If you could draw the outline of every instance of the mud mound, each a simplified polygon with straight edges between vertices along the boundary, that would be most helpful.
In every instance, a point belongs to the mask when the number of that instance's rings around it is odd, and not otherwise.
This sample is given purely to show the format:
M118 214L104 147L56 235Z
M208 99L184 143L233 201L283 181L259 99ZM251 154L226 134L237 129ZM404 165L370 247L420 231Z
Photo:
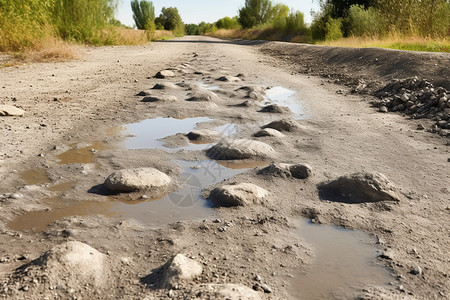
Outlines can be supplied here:
M318 185L319 195L322 199L327 200L352 204L369 202L392 201L400 201L396 193L396 188L382 173L355 173L350 175L339 177L338 179Z
M146 190L155 195L156 196L160 195L166 192L171 182L171 178L158 170L151 168L137 168L135 169L126 169L117 171L108 176L104 183L105 186L110 190L114 192L130 192L138 190Z
M284 178L288 178L292 177L298 179L305 179L311 176L312 172L312 168L307 164L293 164L277 163L273 163L257 172L260 175L266 175L280 177Z
M141 101L142 102L173 102L177 101L177 97L172 95L168 95L162 94L164 95L156 95L144 97Z
M161 70L163 71L159 71L155 76L155 78L163 79L173 77L175 77L175 73L173 71L169 70Z
M109 265L106 256L88 245L77 241L70 241L55 247L50 250L37 259L17 269L14 277L20 281L28 279L28 281L35 279L37 282L46 283L54 287L60 286L69 289L71 288L76 290L83 289L88 284L96 288L106 288L110 273Z
M268 105L262 108L259 112L272 113L281 113L279 114L286 113L292 113L292 112L288 107L276 105L277 104L271 104L273 105Z
M241 78L232 76L225 75L227 76L222 76L216 79L219 81L226 82L240 82L241 80Z
M280 137L280 138L285 136L284 134L279 131L275 129L270 128L266 128L259 131L252 135L255 137L260 137L269 136L276 137Z
M249 204L258 203L265 197L268 195L268 192L264 189L254 184L248 183L241 183L239 184L229 185L225 185L221 187L216 188L211 191L209 198L215 206L223 207L240 206L244 206Z
M204 91L199 90L189 94L189 98L185 99L188 101L208 102L212 102L216 100L217 100L218 96L215 93L204 90Z
M282 131L289 131L287 132L295 131L299 129L300 129L300 125L293 119L292 118L288 118L286 119L274 121L262 127L263 129L268 128L277 129L275 130Z
M203 271L202 265L194 260L189 258L184 255L179 253L173 257L165 264L159 268L153 271L152 273L141 280L142 282L155 288L165 288L169 289L179 285L183 282L189 281L201 275Z
M395 80L391 82L374 94L382 100L373 103L379 107L380 112L386 112L390 111L394 112L399 111L411 116L411 118L418 119L426 118L436 120L435 125L429 130L435 132L439 132L443 135L449 135L450 131L441 129L450 129L450 103L447 90L441 87L435 88L433 84L425 80L415 77L403 81Z
M237 139L235 140L226 140L219 143L215 145L211 148L206 151L207 156L212 159L221 160L246 159L255 158L266 158L271 157L275 154L275 150L269 145L265 143L257 141L244 139Z
M242 95L246 98L254 99L255 100L260 101L264 99L264 95L266 94L266 90L264 87L260 86L245 86L234 90L237 92Z
M199 142L208 142L216 140L220 137L220 133L218 131L214 130L205 129L203 130L194 130L190 132L186 135L189 140Z
M167 90L174 89L178 89L178 86L170 82L163 82L165 83L161 83L155 84L152 88L152 89L161 90Z

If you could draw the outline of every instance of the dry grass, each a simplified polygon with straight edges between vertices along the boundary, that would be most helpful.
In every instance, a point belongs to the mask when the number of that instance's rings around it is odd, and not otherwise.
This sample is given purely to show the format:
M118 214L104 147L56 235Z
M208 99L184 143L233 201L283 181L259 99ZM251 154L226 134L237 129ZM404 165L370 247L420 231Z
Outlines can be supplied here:
M156 30L153 36L152 40L165 40L170 39L175 37L174 33L172 31L162 30Z
M328 41L317 43L323 45L341 47L364 48L372 47L381 48L385 48L403 50L437 52L450 52L450 41L447 39L428 39L420 37L403 37L394 35L384 38L367 38L357 37L345 38L335 41Z

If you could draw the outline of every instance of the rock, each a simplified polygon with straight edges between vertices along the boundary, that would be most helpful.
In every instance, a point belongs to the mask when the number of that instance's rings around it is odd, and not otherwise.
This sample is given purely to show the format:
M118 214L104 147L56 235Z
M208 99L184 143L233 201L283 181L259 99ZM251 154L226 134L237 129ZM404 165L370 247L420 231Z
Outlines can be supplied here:
M193 298L197 298L198 295L202 295L198 298L205 299L217 299L240 300L260 300L261 298L259 293L246 286L238 284L214 284L207 284L197 285L191 292Z
M110 271L106 256L88 245L77 241L69 241L53 248L37 259L17 269L16 276L28 276L32 274L40 278L45 273L51 286L63 286L78 289L87 283L96 288L104 288L108 283Z
M400 201L396 193L396 187L383 174L375 172L376 173L355 173L350 175L339 177L338 179L328 182L320 184L318 188L320 197L323 199L333 201L354 204L368 202L393 201Z
M264 189L256 185L249 183L241 183L239 184L229 185L225 185L221 187L216 188L211 191L209 198L216 206L223 207L240 206L244 206L253 203L259 203L262 199L268 195L268 192Z
M202 142L207 142L217 140L221 135L219 132L215 130L204 129L202 130L194 130L190 132L185 136L187 136L189 140L193 141Z
M264 87L260 86L246 86L239 88L234 91L244 95L244 97L252 99L259 101L262 101L264 98L265 93L266 95L266 90Z
M189 258L182 254L177 254L165 264L162 268L162 277L160 287L165 288L173 288L181 282L191 280L201 275L203 269L201 264L190 258Z
M241 80L241 78L232 76L227 76L229 75L225 76L224 76L217 78L218 81L229 82L240 82Z
M134 169L126 169L117 171L108 176L104 183L105 186L110 190L114 192L130 192L138 190L147 190L155 197L167 192L168 188L172 181L170 177L156 169L152 168L138 168Z
M0 116L23 116L25 112L25 111L21 109L11 105L0 105Z
M257 172L261 175L265 175L276 176L286 178L292 177L298 179L305 179L311 176L312 172L312 168L307 164L293 164L277 163L273 163Z
M291 111L288 107L280 106L276 104L272 104L264 107L260 110L259 111L259 112L274 113L291 113Z
M188 101L193 101L208 102L212 102L216 100L217 100L217 96L215 93L208 91L196 91L189 94L189 98L185 99Z
M161 90L167 90L174 89L178 89L178 86L170 82L165 82L161 83L158 83L153 86L152 89Z
M422 271L423 272L421 267L419 266L416 267L410 271L411 274L416 275L422 275Z
M255 137L262 137L267 136L280 137L280 138L285 136L284 134L279 131L275 129L270 128L266 128L259 131L252 135Z
M177 101L177 97L172 95L167 95L163 94L165 95L157 95L144 97L141 102L173 102Z
M138 96L146 96L151 95L151 92L149 91L140 91L140 92L135 95Z
M265 143L257 141L244 139L236 139L234 140L225 140L215 145L206 151L207 156L212 159L221 160L245 159L250 158L266 158L271 157L275 154L275 150L269 145Z
M293 119L291 118L287 118L289 119L286 119L274 121L262 127L263 129L268 128L277 129L275 130L282 131L290 131L288 132L294 131L300 129L300 125Z
M261 284L260 286L264 292L265 293L272 293L272 289L266 284Z
M173 71L169 70L163 70L159 72L155 75L155 78L164 79L166 78L175 77L175 73Z

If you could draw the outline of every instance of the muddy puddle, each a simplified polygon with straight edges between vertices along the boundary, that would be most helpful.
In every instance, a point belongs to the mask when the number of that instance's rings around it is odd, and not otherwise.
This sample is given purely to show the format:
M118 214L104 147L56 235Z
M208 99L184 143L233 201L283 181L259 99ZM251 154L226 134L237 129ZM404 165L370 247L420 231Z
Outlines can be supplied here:
M266 91L265 99L260 103L265 106L267 105L274 104L287 107L291 110L295 119L305 119L305 113L299 99L295 96L296 92L280 86L276 86L271 88Z
M19 231L30 230L37 232L44 230L50 224L65 217L76 216L101 215L112 218L123 219L132 219L146 225L157 226L179 221L209 218L213 217L215 213L208 201L201 197L201 192L203 188L239 174L254 166L250 161L245 165L240 165L241 168L230 168L220 165L216 161L207 161L196 162L178 161L184 170L181 175L178 183L179 189L162 198L154 200L129 200L128 195L106 196L100 201L71 201L58 197L46 198L42 200L43 204L48 206L50 210L38 211L30 211L19 216L7 225L10 229ZM47 188L49 191L64 192L74 187L75 182L65 182Z
M211 146L213 144L206 142L208 143L189 142L190 145L172 148L165 146L164 138L177 134L186 134L195 129L199 123L206 123L214 120L207 117L203 117L180 119L159 117L152 119L148 119L138 123L124 125L123 135L127 136L123 143L123 147L126 149L153 149L158 148L168 151L189 150L187 151L203 150ZM224 136L228 136L236 134L237 130L237 125L233 124L227 124L220 126L211 126L210 129L214 129Z
M25 171L20 174L20 178L24 181L26 185L39 185L43 184L50 183L50 180L47 175L47 171L44 169L38 169L34 170L29 170Z
M371 238L363 232L342 229L334 226L313 224L305 219L301 221L298 233L301 239L313 248L314 261L304 272L295 274L291 282L290 294L296 299L355 299L354 293L367 285L378 286L389 288L389 282L394 281L388 270L377 262L377 249L370 244Z
M58 160L59 158L58 164L76 164L74 163L86 164L94 162L95 156L95 151L103 150L106 148L104 144L100 142L96 142L86 147L78 148L73 148L57 156ZM76 145L71 145L69 146L73 147Z

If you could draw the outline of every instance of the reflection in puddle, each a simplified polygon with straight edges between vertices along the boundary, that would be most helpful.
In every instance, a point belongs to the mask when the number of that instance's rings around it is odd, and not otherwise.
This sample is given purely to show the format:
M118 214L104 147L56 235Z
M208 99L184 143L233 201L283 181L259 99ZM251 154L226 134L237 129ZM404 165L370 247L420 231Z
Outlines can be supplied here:
M44 169L37 169L35 170L28 170L21 173L20 178L25 181L26 186L27 185L38 185L47 183L51 182L47 175L47 171Z
M265 167L271 164L269 163L271 162L263 161L232 161L220 160L222 161L217 161L217 163L227 168L232 169L251 169L259 167Z
M213 91L214 90L219 90L220 88L219 86L213 85L203 82L202 82L199 84L201 88L205 88L204 89Z
M124 141L126 149L145 149L158 148L167 150L168 148L163 146L162 138L180 133L188 133L196 128L197 123L213 121L211 118L205 117L179 119L158 117L153 119L148 119L138 123L126 125L125 135L131 135Z
M19 216L7 225L10 229L17 230L33 229L35 231L42 231L48 225L61 218L78 215L83 216L99 214L109 217L133 219L148 225L157 226L178 221L212 217L215 213L206 200L201 197L201 192L203 188L246 171L246 169L231 169L220 165L213 161L189 162L181 161L184 171L181 176L180 188L164 197L156 200L136 201L130 200L127 194L112 196L105 202L85 201L63 201L58 197L44 199L42 203L50 207L50 211L32 211ZM73 187L75 183L62 183L49 188L49 190L63 192Z
M69 150L57 156L59 160L58 164L72 164L77 163L86 164L94 162L94 150L105 150L105 146L102 142L97 142L89 146L81 148L77 148Z
M304 111L301 105L299 100L295 97L292 96L296 93L294 91L278 86L267 89L265 98L261 104L265 106L267 105L274 104L287 107L291 110L293 114L295 119L299 119L304 118Z
M164 146L164 138L180 133L186 134L195 129L196 129L198 123L209 122L213 120L207 117L179 119L158 117L153 119L148 119L138 123L126 125L125 135L130 136L124 140L126 150L127 149L149 149L156 148L175 151L182 150L188 150L190 151L203 150L213 145L211 142L201 143L193 141L190 141L189 145L176 148L171 148ZM233 124L224 124L226 125L210 128L217 131L224 136L229 136L237 133L237 125Z
M201 197L201 192L203 188L229 178L245 171L245 169L237 170L229 169L219 165L213 161L189 162L184 161L179 163L183 166L184 171L181 175L180 189L158 200L143 202L133 205L133 202L118 202L112 207L112 211L116 213L118 217L135 219L144 224L151 225L160 225L185 220L208 218L214 216L215 212L206 200Z
M311 224L305 219L300 226L300 235L304 241L308 243L314 248L315 258L315 262L303 273L297 275L291 282L292 285L290 293L294 298L307 299L347 299L354 298L351 292L368 284L388 287L388 283L393 280L387 269L377 264L376 257L376 249L369 244L370 239L368 235L362 232L342 229L332 226Z

